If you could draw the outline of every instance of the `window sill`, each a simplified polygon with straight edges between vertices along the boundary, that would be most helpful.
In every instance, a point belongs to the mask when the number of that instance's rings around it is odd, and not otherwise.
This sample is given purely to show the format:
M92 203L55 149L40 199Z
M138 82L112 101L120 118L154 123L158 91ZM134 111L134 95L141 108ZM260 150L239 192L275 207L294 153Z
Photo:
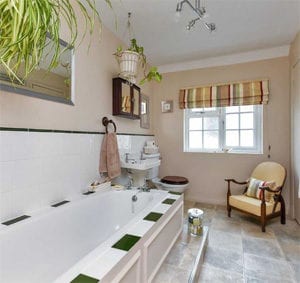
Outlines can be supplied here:
M233 151L235 150L227 151L216 150L208 151L188 150L184 150L184 153L199 153L216 154L230 154L237 155L235 154L244 155L263 155L263 152L259 151Z

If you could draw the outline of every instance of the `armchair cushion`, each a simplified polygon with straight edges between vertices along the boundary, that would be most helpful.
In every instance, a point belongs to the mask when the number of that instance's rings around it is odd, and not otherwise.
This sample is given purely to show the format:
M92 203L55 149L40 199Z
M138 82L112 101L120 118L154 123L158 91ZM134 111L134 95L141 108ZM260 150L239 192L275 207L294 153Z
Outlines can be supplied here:
M268 188L273 189L277 186L276 185L274 181L264 181L256 179L252 177L251 177L249 181L249 184L246 192L246 196L256 198L260 200L262 199L263 190L260 189L260 187L270 187ZM270 193L272 192L265 191L265 200L268 202L272 201L274 193Z
M261 216L261 200L251 197L249 197L245 195L233 195L229 197L229 204L234 207L239 209L253 214L259 216ZM274 204L273 202L266 202L266 215L268 215L272 213ZM278 203L276 207L276 208L275 212L280 211L280 203Z

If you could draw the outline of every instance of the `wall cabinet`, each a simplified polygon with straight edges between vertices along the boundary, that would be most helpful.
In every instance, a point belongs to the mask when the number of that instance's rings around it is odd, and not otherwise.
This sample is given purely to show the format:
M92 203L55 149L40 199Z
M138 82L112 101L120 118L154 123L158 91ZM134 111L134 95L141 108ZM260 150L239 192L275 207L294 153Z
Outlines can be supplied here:
M118 77L113 79L113 115L131 119L140 119L140 89L138 86L134 85L123 79Z

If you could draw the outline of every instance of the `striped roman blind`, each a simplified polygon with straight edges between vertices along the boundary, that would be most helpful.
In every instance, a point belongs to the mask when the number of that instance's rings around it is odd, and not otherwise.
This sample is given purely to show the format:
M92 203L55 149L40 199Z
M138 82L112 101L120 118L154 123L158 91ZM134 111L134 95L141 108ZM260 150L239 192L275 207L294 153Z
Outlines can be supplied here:
M202 86L194 88L190 88L180 89L179 101L179 105L180 109L210 107L218 107L231 106L248 105L267 104L269 96L269 84L268 80L258 80L256 81L252 81L233 83L206 86Z

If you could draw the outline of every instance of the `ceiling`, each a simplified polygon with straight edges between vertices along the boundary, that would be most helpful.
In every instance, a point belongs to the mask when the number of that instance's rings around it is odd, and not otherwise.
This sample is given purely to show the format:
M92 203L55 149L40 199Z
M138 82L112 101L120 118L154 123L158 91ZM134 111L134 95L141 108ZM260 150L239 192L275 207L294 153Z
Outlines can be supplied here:
M201 0L201 6L205 6L206 10L209 15L207 21L216 23L217 30L211 33L198 21L192 30L187 31L186 26L195 16L185 3L180 18L176 21L175 13L177 0L112 0L113 11L106 5L104 0L96 0L103 23L124 42L129 43L129 35L127 27L127 13L132 12L131 24L133 35L144 48L149 64L161 66L173 63L190 61L238 53L287 45L291 43L300 27L300 0ZM193 5L196 1L190 0Z

